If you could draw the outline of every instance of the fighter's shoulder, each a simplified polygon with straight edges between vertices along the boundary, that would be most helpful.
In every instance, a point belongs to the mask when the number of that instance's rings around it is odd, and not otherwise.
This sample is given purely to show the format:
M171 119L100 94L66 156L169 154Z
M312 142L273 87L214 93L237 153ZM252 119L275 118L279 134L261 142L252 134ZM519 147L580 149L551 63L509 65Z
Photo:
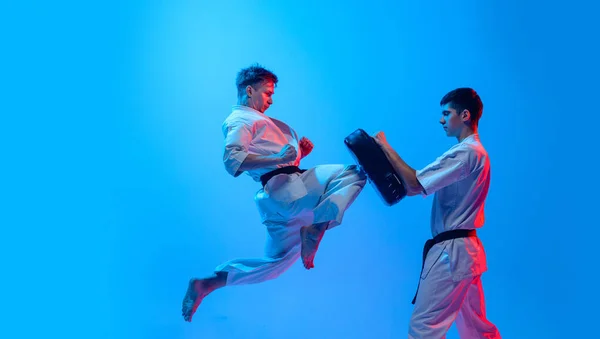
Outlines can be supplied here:
M246 113L242 111L233 111L223 122L222 127L224 129L243 126L250 128L256 124L260 120L254 115Z
M487 153L484 148L475 144L470 143L466 142L462 142L452 146L437 159L437 161L440 161L452 159L453 163L455 160L464 165L472 171L479 167L487 161Z
M479 139L471 142L465 143L465 147L469 149L471 154L478 157L485 157L489 156L487 151Z
M460 148L464 151L465 157L472 170L480 169L489 166L490 161L487 150L485 148L479 140L469 142L461 143Z
M471 157L470 156L472 152L472 149L468 146L462 143L459 143L452 146L443 153L440 157L441 158L457 158L461 160L466 160Z

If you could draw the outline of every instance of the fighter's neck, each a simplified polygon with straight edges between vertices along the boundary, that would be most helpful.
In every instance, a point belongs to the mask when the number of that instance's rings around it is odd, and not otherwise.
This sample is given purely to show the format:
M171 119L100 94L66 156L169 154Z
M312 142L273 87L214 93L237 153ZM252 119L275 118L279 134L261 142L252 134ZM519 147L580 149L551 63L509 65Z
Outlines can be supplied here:
M478 134L478 128L476 127L465 127L460 134L457 138L457 139L459 143L463 141L465 139L472 135L474 135Z
M261 114L265 114L262 112L261 112L254 107L253 106L248 99L238 99L237 105L243 107L257 112Z

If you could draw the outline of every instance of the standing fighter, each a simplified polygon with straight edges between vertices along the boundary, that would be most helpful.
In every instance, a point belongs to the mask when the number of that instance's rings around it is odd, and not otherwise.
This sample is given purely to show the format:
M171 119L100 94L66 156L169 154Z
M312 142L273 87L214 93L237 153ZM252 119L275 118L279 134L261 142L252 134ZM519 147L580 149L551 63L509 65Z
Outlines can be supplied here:
M498 329L487 319L481 280L481 275L487 270L486 257L483 246L475 231L484 225L484 205L490 183L490 160L478 136L478 122L483 112L483 104L478 94L472 88L458 88L445 95L441 100L442 116L440 121L447 135L458 139L458 143L424 168L417 171L407 165L388 143L383 132L376 133L375 137L407 187L408 195L434 195L431 217L431 227L433 238L426 243L419 286L413 304L415 304L409 327L409 338L425 338L429 339L444 338L451 324L455 321L461 338L501 338Z
M314 145L306 138L299 139L295 131L284 123L266 115L266 111L273 102L272 97L279 78L258 64L241 70L237 76L238 105L234 106L232 113L225 119L222 128L225 139L223 162L228 173L235 177L245 172L263 187L255 194L255 200L261 219L267 230L267 238L264 258L234 259L215 268L215 275L201 279L191 279L183 302L182 313L185 320L190 322L202 299L215 290L225 286L257 283L276 278L290 267L300 256L306 270L314 267L313 261L324 232L340 224L345 212L366 185L366 175L354 165L322 165L306 170L299 169L300 161L312 151Z

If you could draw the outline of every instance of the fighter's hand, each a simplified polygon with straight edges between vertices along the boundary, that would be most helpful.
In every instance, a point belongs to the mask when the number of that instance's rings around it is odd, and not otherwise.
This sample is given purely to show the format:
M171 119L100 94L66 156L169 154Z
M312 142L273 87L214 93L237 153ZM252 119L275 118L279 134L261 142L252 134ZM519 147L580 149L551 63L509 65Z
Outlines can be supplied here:
M283 164L284 163L291 162L291 161L295 161L297 157L297 153L296 149L292 146L288 144L289 145L285 145L279 153L279 156Z
M313 143L307 138L303 136L299 142L299 146L301 151L301 155L303 158L309 154L310 154L314 147Z
M385 135L384 132L380 131L381 132L377 132L373 137L373 138L376 142L378 144L383 148L388 147L389 144L388 143Z

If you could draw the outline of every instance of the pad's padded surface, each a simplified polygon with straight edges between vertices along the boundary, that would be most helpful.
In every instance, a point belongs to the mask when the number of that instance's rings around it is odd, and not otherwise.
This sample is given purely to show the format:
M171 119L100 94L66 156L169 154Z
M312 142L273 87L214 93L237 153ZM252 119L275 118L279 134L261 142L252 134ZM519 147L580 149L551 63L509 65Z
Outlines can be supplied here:
M389 161L381 148L371 136L370 137L363 129L358 129L346 137L344 141L346 145L358 163L366 173L369 179L387 205L394 205L405 197L407 192L398 175Z

